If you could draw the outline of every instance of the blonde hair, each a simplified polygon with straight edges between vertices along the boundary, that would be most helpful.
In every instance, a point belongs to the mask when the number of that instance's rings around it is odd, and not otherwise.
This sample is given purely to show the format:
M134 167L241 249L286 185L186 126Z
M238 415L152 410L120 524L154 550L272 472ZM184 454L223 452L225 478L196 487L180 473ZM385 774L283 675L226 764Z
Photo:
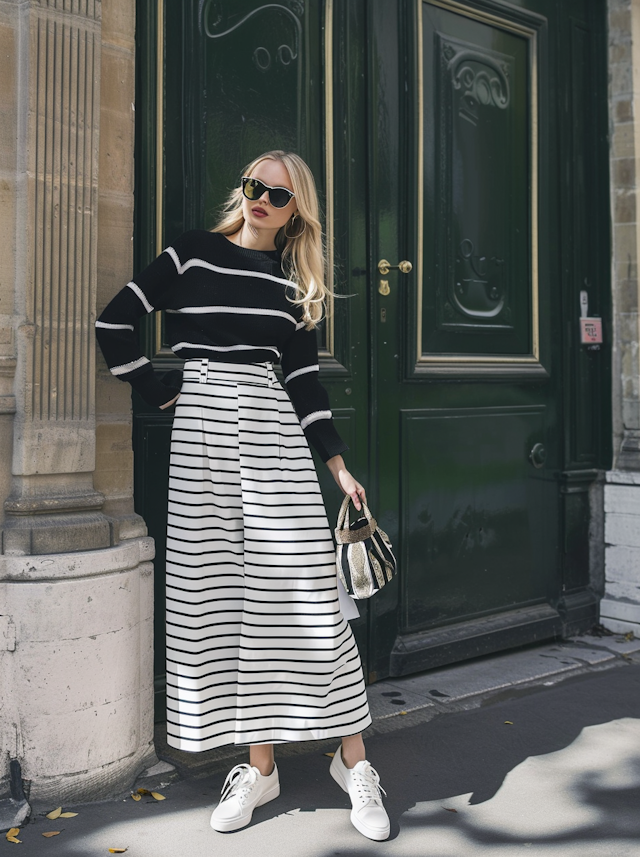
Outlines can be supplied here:
M295 284L298 296L290 302L303 308L302 317L307 330L314 329L322 319L327 296L334 297L325 282L326 256L315 181L310 169L304 160L297 154L280 150L274 150L263 154L246 166L242 174L250 177L258 165L265 160L280 161L288 171L298 208L298 216L295 221L294 237L288 237L285 231L291 231L291 219L277 233L275 243L281 254L284 275ZM222 208L221 216L212 231L228 235L236 233L243 225L242 204L243 196L241 186L233 189Z

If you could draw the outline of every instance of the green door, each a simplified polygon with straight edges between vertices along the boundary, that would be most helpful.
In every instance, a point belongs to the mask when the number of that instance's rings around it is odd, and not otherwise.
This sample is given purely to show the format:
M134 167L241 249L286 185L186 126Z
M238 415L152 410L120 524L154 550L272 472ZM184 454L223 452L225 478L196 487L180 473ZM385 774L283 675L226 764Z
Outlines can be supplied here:
M587 351L577 340L580 292L588 291L590 313L606 316L607 290L606 165L605 5L587 0L467 3L412 0L289 0L261 5L245 0L139 0L137 268L185 229L213 225L216 209L248 160L268 148L292 148L306 157L314 170L323 202L336 301L320 337L322 379L329 391L338 428L349 445L346 464L367 489L371 507L397 550L401 576L362 609L354 627L369 680L423 669L588 626L596 618L596 599L589 587L589 487L606 458L607 349ZM156 539L156 662L159 716L163 714L165 504L170 418L135 401L136 504ZM159 367L175 365L157 319L144 332L146 348ZM316 460L331 522L342 499L325 466ZM390 266L411 262L407 273Z
M590 626L596 618L596 598L589 588L589 485L606 459L601 403L606 400L606 351L585 349L577 340L580 292L586 290L591 314L602 314L607 296L606 152L604 3L533 0L519 3L420 1L368 4L370 232L369 273L373 390L372 475L380 521L399 546L401 583L376 597L369 649L370 677L404 674ZM410 274L380 263L412 262Z

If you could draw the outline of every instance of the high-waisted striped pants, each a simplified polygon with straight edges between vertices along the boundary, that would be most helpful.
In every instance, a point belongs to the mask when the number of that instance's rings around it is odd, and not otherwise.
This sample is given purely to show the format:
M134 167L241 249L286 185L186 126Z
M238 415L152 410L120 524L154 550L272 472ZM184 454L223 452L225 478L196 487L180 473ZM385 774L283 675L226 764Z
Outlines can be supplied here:
M171 442L167 546L167 743L182 750L202 751L226 744L276 743L345 736L359 732L371 723L359 654L350 628L340 609L336 582L335 550L311 453L288 395L277 379L271 363L230 364L197 358L186 361L182 391L176 407Z

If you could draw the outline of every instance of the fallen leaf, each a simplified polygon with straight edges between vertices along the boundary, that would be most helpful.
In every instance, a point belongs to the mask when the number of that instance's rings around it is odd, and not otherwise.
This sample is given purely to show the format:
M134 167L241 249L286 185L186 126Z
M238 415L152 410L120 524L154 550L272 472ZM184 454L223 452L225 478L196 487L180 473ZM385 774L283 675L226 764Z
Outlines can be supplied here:
M20 829L18 828L12 828L7 832L6 836L7 838L11 837L15 837L20 831Z
M447 811L450 812L457 813L458 811L456 810L458 809L445 807L443 806L442 808Z
M634 640L634 631L630 631L625 634L624 635L624 640L628 642L630 642Z
M60 814L61 819L62 818L69 818L77 816L79 814L76 812L64 812Z
M151 792L151 796L155 799L159 801L167 799L165 797L165 796L157 792Z
M51 831L47 832L43 832L42 835L43 836L48 838L57 835L59 835L61 831Z
M405 710L403 710L399 712L399 715L407 715L408 712Z
M21 843L21 840L17 839L15 836L11 836L7 835L6 838L9 842L15 843L17 844Z
M332 758L336 755L335 754L334 752L327 752L323 754L326 756Z
M505 725L514 725L512 721L506 720L508 721L504 721Z
M56 819L61 815L62 811L62 807L59 807L54 810L48 813L46 816L48 819L52 820Z
M152 793L148 790L144 788L140 788L136 791L140 795L148 795Z
M141 799L141 795L136 793L132 793L131 796L134 801L140 801Z
M108 853L123 853L127 851L127 848L110 848Z

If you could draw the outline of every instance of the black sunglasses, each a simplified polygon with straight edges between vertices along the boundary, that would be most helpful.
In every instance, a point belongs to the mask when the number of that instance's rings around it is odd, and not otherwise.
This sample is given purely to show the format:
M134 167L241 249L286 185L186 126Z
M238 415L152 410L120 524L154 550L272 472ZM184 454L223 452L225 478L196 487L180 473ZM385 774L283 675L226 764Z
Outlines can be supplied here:
M284 187L271 187L253 178L244 176L242 179L242 188L244 196L251 201L259 200L267 190L269 193L269 200L272 206L276 208L284 208L296 194Z

